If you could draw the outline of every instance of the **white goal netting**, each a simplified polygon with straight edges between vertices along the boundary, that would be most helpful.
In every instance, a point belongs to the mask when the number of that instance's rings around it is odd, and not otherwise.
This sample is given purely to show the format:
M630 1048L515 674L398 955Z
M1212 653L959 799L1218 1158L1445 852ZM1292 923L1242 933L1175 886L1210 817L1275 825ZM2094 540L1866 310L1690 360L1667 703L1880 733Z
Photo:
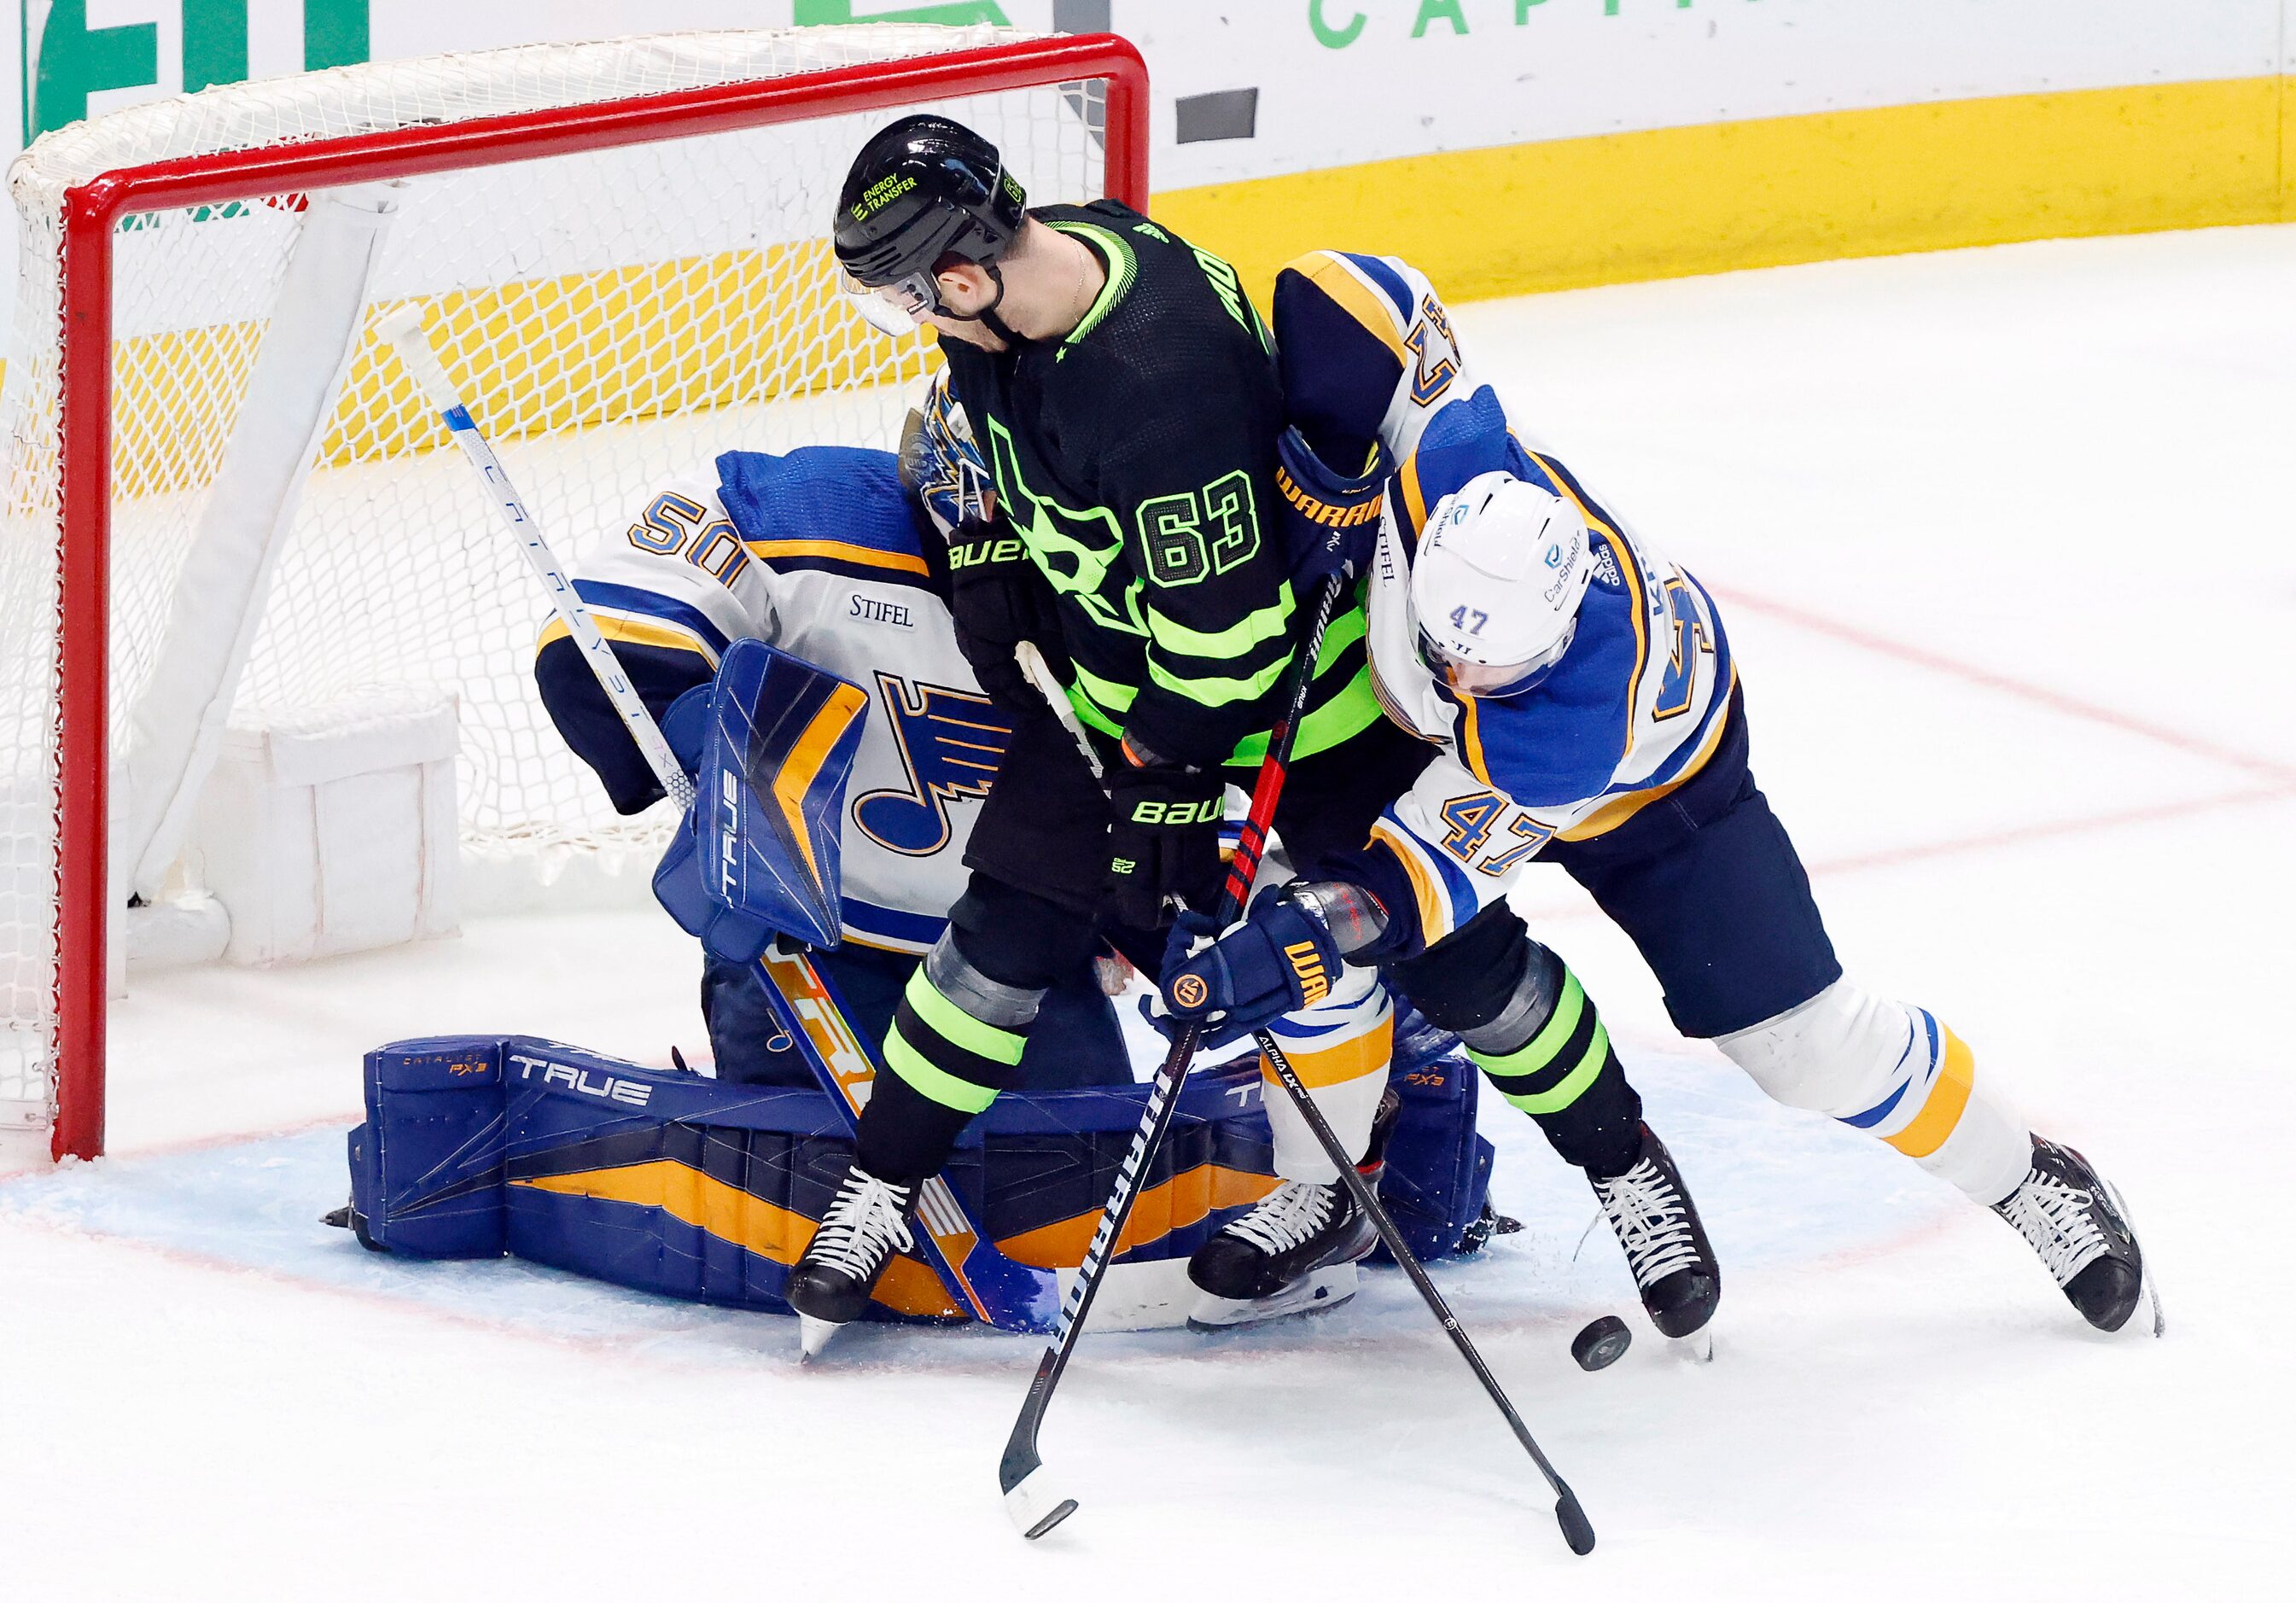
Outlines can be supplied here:
M325 189L122 218L114 234L109 684L115 908L159 874L200 769L194 727L249 710L293 711L387 686L446 689L459 701L461 834L465 855L549 859L666 829L668 819L621 820L556 736L532 689L532 646L549 607L458 455L372 330L384 311L419 300L440 354L569 565L628 523L647 489L733 448L778 450L813 441L891 446L931 352L868 333L837 295L824 237L851 152L897 109L471 168L340 195ZM58 579L70 538L59 517L60 210L68 189L106 171L179 158L758 80L1021 39L1011 29L875 25L631 39L364 66L213 90L119 111L43 137L9 175L23 231L12 343L0 402L9 451L0 575L0 1106L52 1098L56 967ZM291 316L312 219L347 199L357 268L344 351L315 364L334 399L283 501L266 477L252 401L266 333ZM1086 81L936 103L996 141L1036 202L1103 193L1103 85ZM291 512L246 595L203 571L201 544L274 503Z

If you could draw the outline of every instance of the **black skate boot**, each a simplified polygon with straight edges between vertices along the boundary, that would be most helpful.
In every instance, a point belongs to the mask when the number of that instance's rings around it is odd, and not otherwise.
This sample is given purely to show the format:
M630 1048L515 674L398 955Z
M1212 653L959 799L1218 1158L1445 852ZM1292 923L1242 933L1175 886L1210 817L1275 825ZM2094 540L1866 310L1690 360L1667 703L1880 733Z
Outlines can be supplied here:
M1648 1316L1661 1333L1675 1339L1693 1336L1710 1321L1719 1302L1719 1269L1693 1203L1663 1142L1644 1124L1637 1160L1625 1173L1610 1179L1588 1179L1627 1256Z
M1993 1209L2025 1237L2073 1306L2094 1328L2110 1333L2126 1326L2146 1290L2142 1253L2116 1195L2079 1153L2035 1136L2031 1167L2016 1189ZM2154 1329L2158 1335L2161 1322L2157 1299L2154 1303Z
M1355 1264L1378 1244L1376 1230L1343 1184L1283 1180L1273 1193L1198 1247L1188 1262L1188 1278L1202 1293L1190 1316L1191 1327L1210 1328L1335 1306L1356 1290ZM1383 1171L1383 1149L1400 1106L1391 1090L1383 1096L1360 1173L1376 1188Z
M914 1246L911 1221L917 1202L916 1188L880 1180L857 1165L849 1167L804 1254L786 1276L783 1295L800 1316L804 1357L816 1355L836 1328L857 1318L867 1305L872 1290L896 1253Z

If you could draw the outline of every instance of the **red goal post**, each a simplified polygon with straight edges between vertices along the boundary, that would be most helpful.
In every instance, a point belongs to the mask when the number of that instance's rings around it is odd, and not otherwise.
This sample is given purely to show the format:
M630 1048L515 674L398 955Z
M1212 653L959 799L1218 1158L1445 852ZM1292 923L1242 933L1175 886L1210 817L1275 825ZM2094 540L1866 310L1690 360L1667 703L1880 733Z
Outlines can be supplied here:
M1147 76L1137 51L1114 35L1037 38L621 99L195 155L109 170L65 192L62 217L62 365L56 415L61 537L55 655L56 762L53 1150L55 1157L98 1155L104 1143L108 917L111 912L111 671L113 438L114 247L130 214L206 207L439 174L463 169L766 127L843 113L879 111L948 97L1094 82L1104 85L1103 183L1106 193L1144 210L1147 197Z

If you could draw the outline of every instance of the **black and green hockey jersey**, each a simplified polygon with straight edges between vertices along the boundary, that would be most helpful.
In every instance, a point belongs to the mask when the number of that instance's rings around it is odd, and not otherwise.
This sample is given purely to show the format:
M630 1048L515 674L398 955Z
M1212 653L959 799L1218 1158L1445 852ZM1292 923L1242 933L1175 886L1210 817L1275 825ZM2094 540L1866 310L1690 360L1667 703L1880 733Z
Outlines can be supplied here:
M1104 289L1069 337L993 355L955 341L943 341L951 385L995 477L1002 513L1060 596L1077 711L1086 722L1169 760L1201 765L1259 759L1300 624L1273 497L1275 445L1284 417L1270 338L1229 266L1114 201L1036 209L1035 218L1087 243L1107 268ZM1379 717L1364 670L1360 611L1332 621L1297 750L1302 756L1345 739Z

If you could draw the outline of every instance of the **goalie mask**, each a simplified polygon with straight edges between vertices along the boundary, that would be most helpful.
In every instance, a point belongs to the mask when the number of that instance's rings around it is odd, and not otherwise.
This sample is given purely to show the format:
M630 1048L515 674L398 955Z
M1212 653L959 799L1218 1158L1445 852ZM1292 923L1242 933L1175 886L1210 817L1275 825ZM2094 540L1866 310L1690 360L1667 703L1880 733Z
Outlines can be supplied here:
M1477 476L1439 501L1429 516L1413 563L1411 600L1421 659L1455 694L1495 699L1522 694L1543 680L1568 651L1593 571L1587 527L1575 505L1537 485L1495 470Z
M967 523L984 522L994 517L996 502L993 482L962 404L949 394L946 369L932 379L924 405L908 414L901 443L898 469L902 484L918 497L945 537Z
M981 320L1001 334L993 303L980 313L958 314L941 305L934 275L951 261L986 267L1002 300L1003 284L995 266L1021 229L1027 199L1022 185L1004 169L997 149L983 137L947 119L921 114L900 119L870 138L855 159L841 192L832 239L846 291L866 322L896 337L912 333L928 314Z

